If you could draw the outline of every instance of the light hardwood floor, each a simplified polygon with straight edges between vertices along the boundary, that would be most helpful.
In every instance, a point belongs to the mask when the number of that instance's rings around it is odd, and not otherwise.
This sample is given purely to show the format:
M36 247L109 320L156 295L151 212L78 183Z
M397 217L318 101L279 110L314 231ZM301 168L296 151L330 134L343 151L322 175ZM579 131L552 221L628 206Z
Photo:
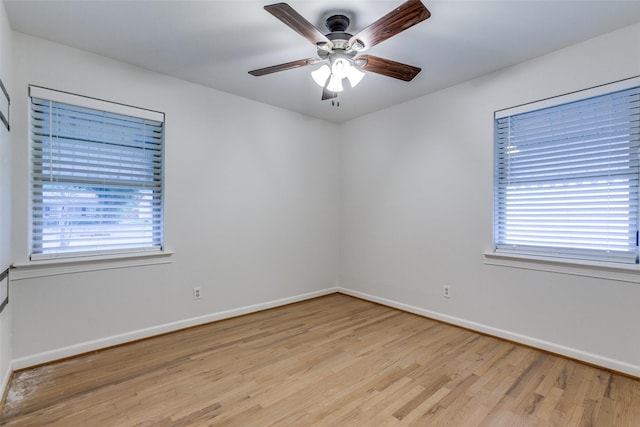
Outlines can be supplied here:
M404 425L427 426L640 426L640 381L549 354L344 295L337 294L181 331L15 373L0 415L0 423L12 426L271 426L387 426Z

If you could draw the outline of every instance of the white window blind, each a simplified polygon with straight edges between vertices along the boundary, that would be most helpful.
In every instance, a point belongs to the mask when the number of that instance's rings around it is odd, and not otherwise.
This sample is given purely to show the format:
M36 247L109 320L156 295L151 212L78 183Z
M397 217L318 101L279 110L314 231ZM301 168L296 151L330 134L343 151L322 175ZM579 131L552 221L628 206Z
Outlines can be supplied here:
M627 88L597 95L590 91L582 94L582 99L574 100L577 94L571 94L571 102L562 97L528 105L528 112L519 107L515 114L509 111L496 113L495 126L495 141L494 239L496 251L542 256L629 263L638 263L638 228L639 206L638 199L640 167L639 159L640 89L637 79L626 82ZM613 88L599 87L597 92L605 92Z
M32 187L32 259L161 249L163 242L163 162L164 114L31 86L30 91L31 108L30 113L32 167L31 171Z

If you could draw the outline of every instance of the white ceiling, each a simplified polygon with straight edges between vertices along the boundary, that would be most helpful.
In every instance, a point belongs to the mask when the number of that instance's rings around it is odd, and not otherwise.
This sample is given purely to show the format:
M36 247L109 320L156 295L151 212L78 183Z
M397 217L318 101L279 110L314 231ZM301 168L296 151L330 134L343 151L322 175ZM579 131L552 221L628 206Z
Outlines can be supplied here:
M247 71L272 65L315 56L315 47L264 10L261 6L277 2L266 0L5 0L8 16L14 30L82 49L243 97L335 122L341 122L403 102L616 29L640 22L640 0L422 0L433 15L429 19L370 49L367 53L420 67L422 71L411 83L369 73L356 89L346 89L340 96L340 107L331 107L331 101L320 101L321 91L308 74L318 66L311 66L258 77L250 76ZM343 12L353 19L349 31L354 34L401 4L404 0L288 0L289 4L324 33L323 18L330 12Z

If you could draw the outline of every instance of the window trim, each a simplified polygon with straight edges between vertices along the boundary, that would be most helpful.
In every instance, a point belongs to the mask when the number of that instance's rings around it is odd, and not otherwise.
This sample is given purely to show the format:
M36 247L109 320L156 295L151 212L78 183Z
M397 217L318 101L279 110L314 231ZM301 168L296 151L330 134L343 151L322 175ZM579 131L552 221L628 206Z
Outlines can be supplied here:
M34 260L13 264L11 273L12 281L42 277L46 277L67 274L125 268L166 264L170 264L174 251L164 249L163 251L136 252L122 253L107 255L56 259Z
M591 87L586 89L575 91L546 98L495 111L494 114L494 120L505 117L550 107L561 104L570 103L584 99L631 88L640 85L640 75L624 79ZM557 102L559 98L563 98L561 102ZM531 107L535 104L535 108Z
M163 139L162 158L162 190L161 209L163 213L162 226L163 240L160 247L152 247L130 248L60 253L36 254L32 253L33 245L33 218L32 195L28 199L29 224L27 236L29 253L27 262L11 265L24 271L32 267L39 269L46 266L58 270L62 267L71 272L101 270L107 268L95 268L96 264L105 261L124 262L132 266L168 263L165 258L172 255L174 251L166 250L165 227L165 219L164 170L165 164ZM159 111L72 93L29 84L28 89L29 104L32 97L98 110L106 112L131 116L143 119L161 122L166 125L165 113ZM28 167L30 187L32 183L33 163L30 158ZM31 116L29 115L28 129L31 129ZM29 146L31 150L32 139L29 134ZM31 276L27 273L28 277L38 277L41 275ZM133 260L127 263L126 259Z
M601 262L562 258L556 258L510 253L490 251L483 252L483 264L489 266L493 266L513 268L551 273L556 273L588 278L603 279L631 283L640 283L640 264L626 264L606 262Z
M29 85L29 97L42 98L53 101L88 108L100 110L107 112L131 116L149 120L160 121L165 122L165 114L161 112L157 111L115 102L85 96L62 91L55 90L35 85Z

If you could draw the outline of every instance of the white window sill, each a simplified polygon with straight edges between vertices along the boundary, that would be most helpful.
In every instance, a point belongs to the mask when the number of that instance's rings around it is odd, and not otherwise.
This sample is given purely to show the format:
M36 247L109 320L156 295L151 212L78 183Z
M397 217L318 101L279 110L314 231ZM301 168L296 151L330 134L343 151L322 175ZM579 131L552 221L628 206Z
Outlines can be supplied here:
M484 264L498 266L565 274L635 283L640 283L640 265L634 264L626 264L564 259L559 259L503 253L484 252Z
M132 267L166 264L171 263L171 257L175 252L166 250L155 252L143 252L83 257L39 260L13 264L10 276L11 281L73 273L94 271Z

